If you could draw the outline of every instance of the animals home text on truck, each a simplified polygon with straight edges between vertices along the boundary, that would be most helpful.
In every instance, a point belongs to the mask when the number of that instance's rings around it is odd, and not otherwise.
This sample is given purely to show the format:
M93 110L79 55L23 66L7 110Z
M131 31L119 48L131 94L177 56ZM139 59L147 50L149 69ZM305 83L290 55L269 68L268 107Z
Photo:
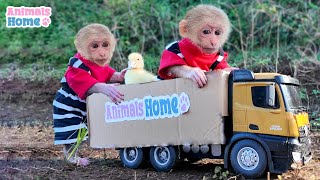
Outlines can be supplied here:
M125 167L136 168L144 161L149 161L157 171L168 171L173 167L177 160L187 159L192 162L205 158L223 159L225 168L231 167L238 173L247 178L261 177L267 171L278 174L285 172L294 164L304 165L312 158L311 151L310 129L307 111L302 106L298 91L299 85L298 79L275 73L253 73L248 70L236 70L229 72L219 70L207 73L208 83L204 88L199 88L189 79L179 78L142 84L120 85L119 90L125 94L125 101L118 105L113 104L108 97L102 94L93 94L87 98L87 107L89 127L89 138L90 146L94 148L114 148L119 149L121 161Z

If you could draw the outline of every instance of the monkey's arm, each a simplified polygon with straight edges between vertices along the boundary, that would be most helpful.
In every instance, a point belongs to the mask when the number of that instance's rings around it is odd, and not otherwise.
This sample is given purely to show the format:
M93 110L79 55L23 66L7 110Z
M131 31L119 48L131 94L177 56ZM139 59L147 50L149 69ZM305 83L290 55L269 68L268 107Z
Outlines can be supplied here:
M168 71L169 73L168 69L174 66L183 65L187 65L184 59L183 59L176 54L165 49L161 57L160 64L158 72L159 76L164 79L171 79L175 77L173 76L169 76Z
M86 93L90 87L99 82L94 78L86 71L79 68L69 67L67 70L65 77L67 82L70 87L81 99L85 99L86 97Z
M173 66L166 68L166 69L168 76L170 76L174 78L178 77L181 78L188 78L188 74L191 69L193 68L187 65L175 65L177 66Z
M120 102L123 98L123 94L122 94L114 87L118 84L107 84L99 82L98 80L93 77L86 71L79 68L77 68L69 67L66 73L66 80L71 89L82 99L84 100L85 98L93 93L101 93L105 94L110 97L111 100L115 103L116 103Z
M106 95L116 104L117 104L124 100L124 95L114 87L120 84L117 83L115 84L95 83L87 92L86 95L88 96L94 93L102 93Z
M112 76L110 80L110 82L120 82L118 83L124 82L125 72L126 74L127 69L123 69L121 72L115 72Z

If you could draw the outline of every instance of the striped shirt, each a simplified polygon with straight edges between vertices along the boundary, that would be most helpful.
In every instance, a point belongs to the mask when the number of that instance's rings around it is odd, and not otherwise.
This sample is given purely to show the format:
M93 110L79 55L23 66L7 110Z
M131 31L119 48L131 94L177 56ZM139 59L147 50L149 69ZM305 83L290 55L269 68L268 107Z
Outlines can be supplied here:
M87 128L86 123L86 92L95 84L99 82L108 82L115 71L115 70L108 66L102 67L90 61L85 59L78 53L74 57L70 58L67 70L64 77L62 78L61 83L62 87L58 91L54 99L53 104L53 111L54 127L55 137L54 144L68 144L75 143L77 140L78 130L81 128Z

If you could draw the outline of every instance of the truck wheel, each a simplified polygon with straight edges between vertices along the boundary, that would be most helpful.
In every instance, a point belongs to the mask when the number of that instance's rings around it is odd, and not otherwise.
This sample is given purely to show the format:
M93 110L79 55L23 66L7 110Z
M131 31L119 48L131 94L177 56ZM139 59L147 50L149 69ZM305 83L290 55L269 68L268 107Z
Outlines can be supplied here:
M152 147L151 146L149 155L150 157L150 161L154 168L158 171L169 171L174 165L176 161L176 152L173 146L165 146L163 147Z
M255 141L251 140L241 140L235 144L231 151L230 160L231 158L231 164L233 168L237 173L241 174L246 178L255 178L259 177L263 175L266 169L267 165L267 159L266 154L264 149L260 144Z
M120 158L122 163L124 167L126 167L134 169L138 168L143 161L144 159L143 150L144 149L135 147L131 147L129 148L121 148L119 154L120 154Z

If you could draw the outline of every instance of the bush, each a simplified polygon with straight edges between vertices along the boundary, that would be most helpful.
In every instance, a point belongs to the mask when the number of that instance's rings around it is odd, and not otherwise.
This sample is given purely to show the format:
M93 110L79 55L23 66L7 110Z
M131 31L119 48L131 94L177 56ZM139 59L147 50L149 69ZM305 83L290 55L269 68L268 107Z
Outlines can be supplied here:
M6 28L4 24L6 23L5 13L0 14L1 29L0 34L0 64L13 63L20 65L35 64L48 64L59 69L66 66L69 58L75 54L76 50L73 43L75 35L80 28L90 23L100 23L108 25L118 40L116 51L111 65L118 70L127 67L127 57L131 52L138 51L145 57L146 69L156 73L159 65L159 60L164 47L170 42L180 39L178 32L178 23L184 16L186 11L199 3L195 1L172 0L164 1L125 0L71 1L57 0L53 1L39 0L35 1L25 0L16 0L14 1L5 1L0 4L0 12L5 12L7 6L23 6L30 7L47 6L52 8L51 25L47 28ZM278 72L296 77L304 84L313 86L307 90L319 89L313 85L319 85L319 78L316 72L320 69L320 21L318 17L320 13L319 2L293 0L291 1L286 0L280 1L264 0L247 1L225 0L227 1L213 3L214 5L222 8L228 15L233 26L233 31L224 48L229 54L229 62L232 66L243 67L258 72ZM203 0L202 3L212 3L211 1Z

